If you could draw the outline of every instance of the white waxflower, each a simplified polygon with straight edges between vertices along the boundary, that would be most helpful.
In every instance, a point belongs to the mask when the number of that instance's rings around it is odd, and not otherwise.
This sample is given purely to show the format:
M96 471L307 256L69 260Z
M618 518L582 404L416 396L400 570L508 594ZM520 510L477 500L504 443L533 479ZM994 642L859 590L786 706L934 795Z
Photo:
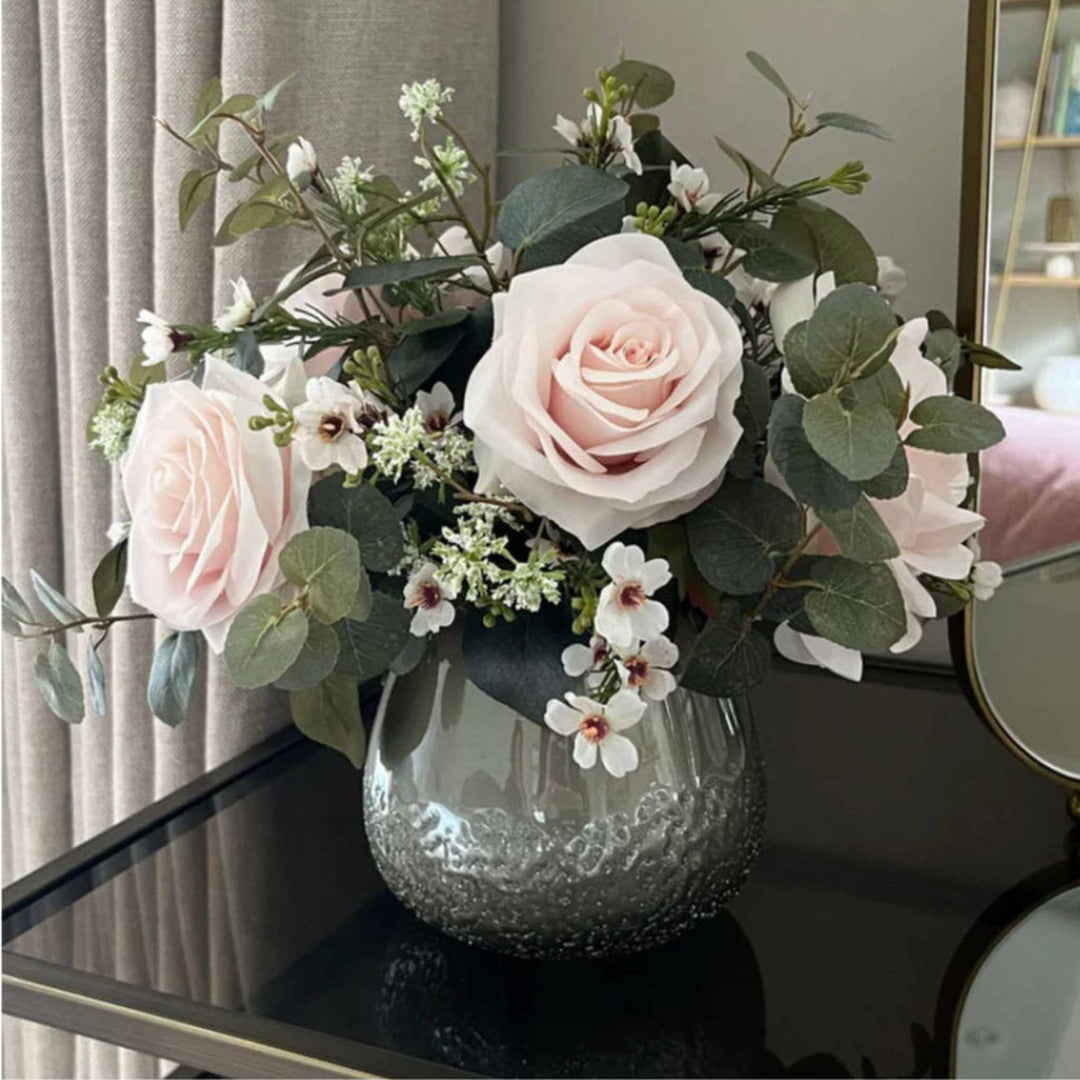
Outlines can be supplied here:
M582 128L576 123L558 113L553 129L563 138L573 146L578 146L582 144Z
M348 388L326 376L309 379L306 385L306 402L296 407L293 414L298 425L296 437L302 460L314 472L337 465L349 473L358 473L367 466L368 455L363 436L365 428L364 419L368 404Z
M591 669L604 664L612 652L609 644L601 635L593 634L588 645L576 643L565 648L560 656L564 671L569 676L575 678L583 676Z
M624 686L633 690L639 690L647 699L660 702L676 689L676 681L669 669L678 662L679 654L678 646L662 635L637 647L618 650L618 656L615 662Z
M629 648L636 639L652 640L661 635L668 626L669 614L663 603L648 599L655 591L669 582L672 576L667 561L661 558L646 561L642 548L617 541L609 545L604 554L601 564L612 581L601 591L594 622L596 631L618 648Z
M706 215L719 201L721 196L709 193L709 180L705 170L685 164L677 164L673 161L670 166L670 179L667 189L686 213L695 212Z
M106 534L109 541L114 546L129 536L131 529L131 520L116 520L109 527Z
M452 624L455 616L455 610L451 602L457 595L457 589L442 582L436 577L437 567L426 561L409 579L404 588L404 607L416 609L409 627L413 636L422 637L429 633L436 633L442 628Z
M290 144L287 151L286 170L289 179L296 183L310 180L317 170L317 158L313 145L305 138L301 136L295 142Z
M426 431L430 433L438 433L459 422L462 414L454 411L454 400L451 392L444 382L437 382L430 391L417 391L414 404L420 409Z
M593 768L599 755L606 770L614 777L620 778L637 768L639 760L637 747L621 732L638 723L647 705L632 691L623 689L615 693L607 703L602 704L590 698L568 692L565 703L556 699L549 700L544 718L547 725L561 735L575 735L573 754L575 762L584 769Z
M245 279L241 277L232 283L233 287L233 302L225 312L214 319L214 327L223 332L231 332L250 322L256 306L249 287Z
M609 135L614 145L620 152L627 167L637 175L642 175L643 169L642 163L634 148L634 141L632 129L628 121L622 115L615 115L612 119L612 126L609 131Z
M336 169L330 183L338 200L347 214L358 217L364 213L367 203L366 195L361 189L372 182L374 175L373 170L369 167L364 168L360 157L344 157Z
M876 284L879 293L887 300L892 301L902 292L906 285L906 272L894 262L890 256L877 256L878 274Z
M454 91L451 87L444 87L433 77L422 83L402 84L402 91L398 104L403 114L413 124L412 141L418 141L420 129L424 121L436 121L442 114L441 105L452 100Z
M146 324L141 335L143 344L144 364L149 365L165 361L175 350L178 336L167 322L153 312L142 308L137 321Z
M988 560L976 563L972 571L971 576L974 598L980 601L989 600L1003 581L1003 572L1001 566L996 562Z

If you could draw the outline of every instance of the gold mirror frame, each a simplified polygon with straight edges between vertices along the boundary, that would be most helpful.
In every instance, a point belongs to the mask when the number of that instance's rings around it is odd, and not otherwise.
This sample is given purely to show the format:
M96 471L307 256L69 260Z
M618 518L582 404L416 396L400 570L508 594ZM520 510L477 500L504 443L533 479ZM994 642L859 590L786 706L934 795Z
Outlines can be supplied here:
M976 342L983 342L988 285L988 221L993 139L993 102L999 7L1000 0L969 0L963 141L957 300L957 328L962 335ZM973 641L973 606L969 605L965 610L949 619L949 641L954 666L964 691L979 715L1001 742L1030 767L1070 789L1069 810L1080 819L1080 786L1075 778L1054 770L1017 742L998 719L978 678ZM980 398L980 383L971 364L964 365L956 377L955 392L976 402ZM1056 7L1059 0L1043 0L1041 6Z

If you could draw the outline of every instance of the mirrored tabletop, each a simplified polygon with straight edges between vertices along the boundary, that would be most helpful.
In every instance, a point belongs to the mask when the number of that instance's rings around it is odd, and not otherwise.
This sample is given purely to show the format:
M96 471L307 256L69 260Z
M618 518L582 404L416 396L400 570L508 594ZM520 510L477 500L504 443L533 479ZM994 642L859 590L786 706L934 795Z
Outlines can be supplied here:
M936 734L962 768L947 784L916 772L850 768L842 723L864 731L880 686L852 690L852 717L802 733L762 727L772 801L766 849L743 890L724 915L668 946L610 962L531 962L505 959L453 941L417 920L388 893L373 865L364 839L360 775L340 756L287 732L4 891L4 1009L79 1030L226 1075L743 1076L929 1076L949 1073L958 1002L982 955L1020 913L1076 876L1063 790L1028 772L978 726L958 694L943 696L941 708L958 721ZM908 730L884 731L877 740L895 764L907 739L921 754L927 729L914 717ZM783 676L787 693L815 694L814 678ZM941 836L964 837L962 856L940 852ZM263 1052L261 1072L243 1054Z

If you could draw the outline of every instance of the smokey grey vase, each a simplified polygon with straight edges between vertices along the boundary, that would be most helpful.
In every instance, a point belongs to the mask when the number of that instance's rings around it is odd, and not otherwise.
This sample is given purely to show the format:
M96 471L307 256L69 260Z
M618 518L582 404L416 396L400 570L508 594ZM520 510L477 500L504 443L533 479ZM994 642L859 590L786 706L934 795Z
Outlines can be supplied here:
M423 920L466 942L522 957L596 957L636 951L664 942L714 913L740 889L759 850L765 815L764 777L759 749L747 705L678 690L660 704L650 704L642 720L627 733L639 748L640 768L622 779L613 778L599 765L584 771L572 761L572 741L521 717L466 680L458 635L445 632L437 636L420 666L405 676L389 676L370 740L364 779L366 829L377 866L393 893Z

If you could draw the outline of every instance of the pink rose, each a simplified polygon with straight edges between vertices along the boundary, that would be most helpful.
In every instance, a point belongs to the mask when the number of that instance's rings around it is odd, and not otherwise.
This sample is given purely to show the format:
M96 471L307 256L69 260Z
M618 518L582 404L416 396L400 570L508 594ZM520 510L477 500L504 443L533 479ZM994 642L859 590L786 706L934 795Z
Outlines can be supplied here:
M214 358L208 358L202 389L189 380L155 384L148 389L122 467L123 490L132 517L128 556L128 581L132 599L174 629L201 630L213 650L220 653L233 616L251 598L279 584L278 551L293 535L307 528L307 497L311 474L291 448L276 448L269 432L249 430L248 418L264 411L261 401L266 388L260 381Z
M718 302L688 285L663 242L641 234L618 234L590 243L564 263L515 276L508 291L494 296L495 327L492 346L471 374L464 401L465 422L475 433L481 488L491 490L499 481L532 510L553 520L592 550L628 528L669 520L696 507L718 488L726 464L742 432L733 410L742 381L742 339L734 318Z

